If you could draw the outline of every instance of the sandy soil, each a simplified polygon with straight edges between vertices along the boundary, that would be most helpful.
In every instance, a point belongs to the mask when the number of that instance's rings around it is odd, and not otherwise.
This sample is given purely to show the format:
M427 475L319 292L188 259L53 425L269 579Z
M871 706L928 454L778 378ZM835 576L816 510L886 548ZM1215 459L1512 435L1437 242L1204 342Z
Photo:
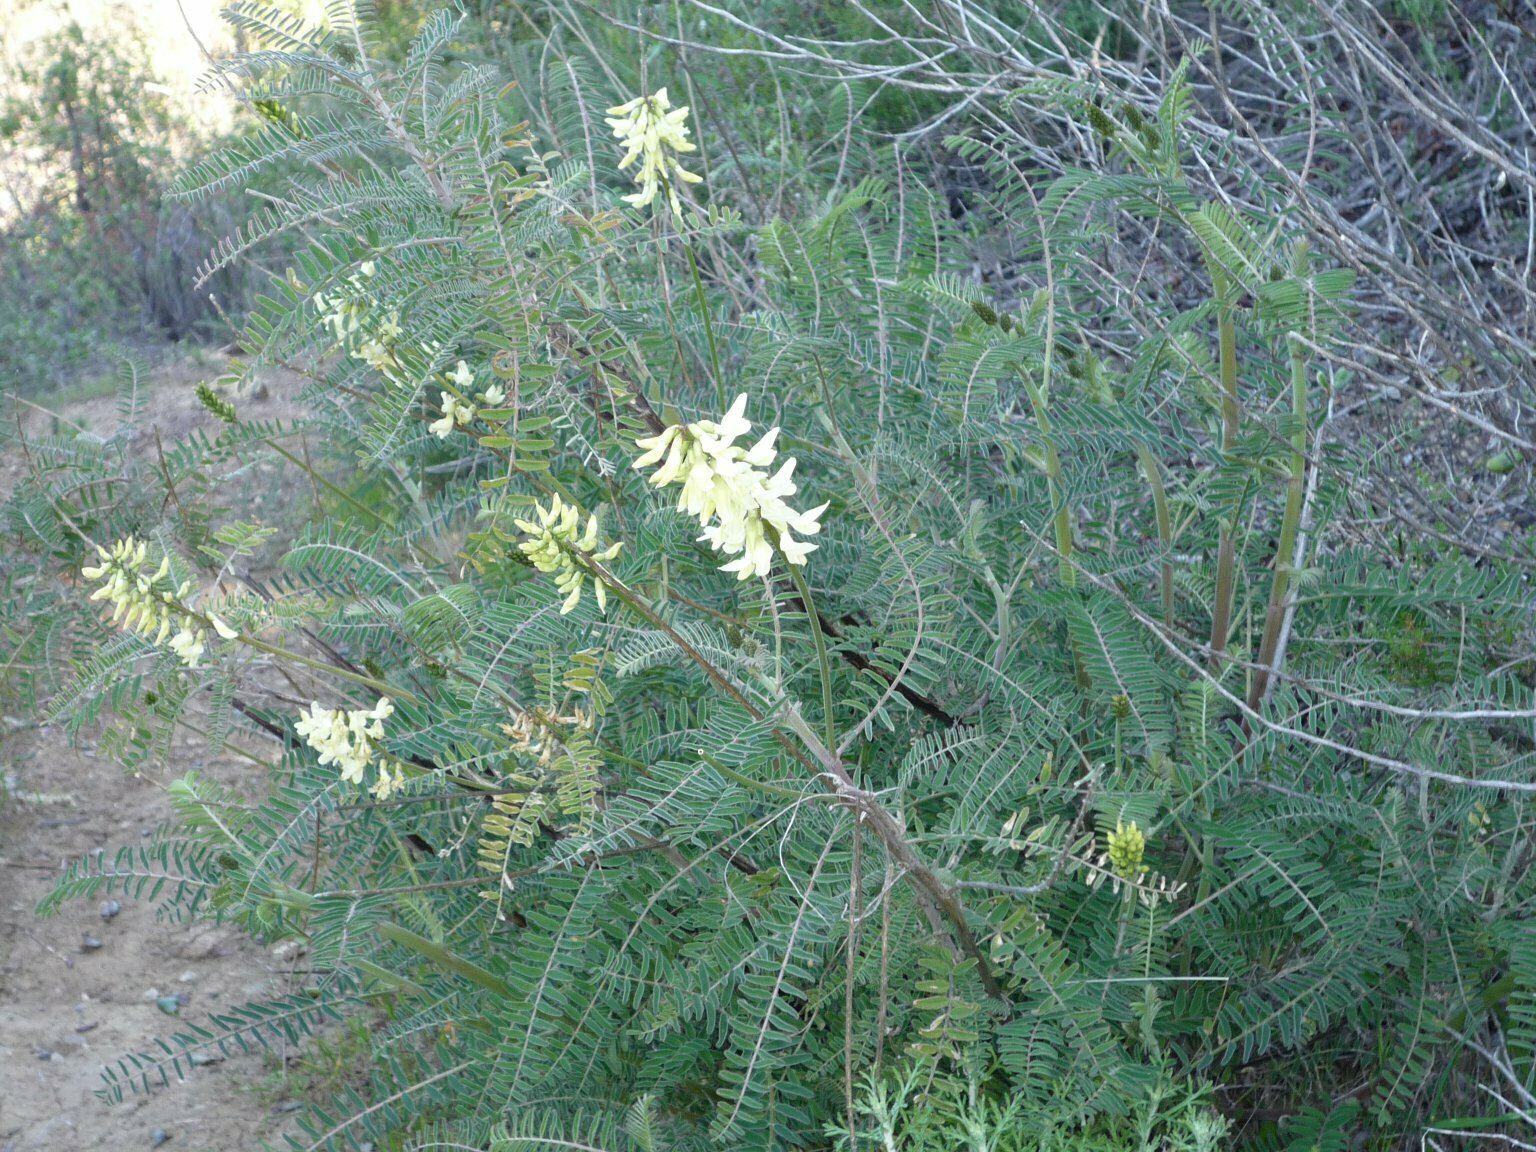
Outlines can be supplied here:
M147 1148L165 1144L174 1149L253 1150L276 1138L291 1115L268 1083L260 1093L253 1088L277 1063L257 1055L200 1065L186 1081L109 1107L93 1094L102 1087L101 1066L127 1052L150 1050L181 1023L264 996L282 976L268 953L231 929L207 923L173 925L157 922L153 906L122 900L119 914L104 919L101 900L77 901L47 920L33 912L68 858L139 841L170 817L161 779L128 776L86 746L74 751L57 731L13 735L4 745L5 768L14 795L0 822L0 1151ZM251 767L231 759L204 763L191 748L185 765L226 783L250 784ZM161 996L186 999L173 1019L156 1002Z
M248 790L261 787L257 768L232 757L204 761L199 744L187 740L184 759L141 777L129 776L88 744L73 750L60 732L32 728L12 716L0 730L0 773L10 800L0 805L0 1152L110 1148L237 1152L280 1142L296 1108L277 1074L293 1054L282 1051L201 1064L184 1082L110 1106L96 1097L103 1065L128 1052L156 1050L155 1040L206 1016L282 990L282 965L269 951L228 928L209 923L175 925L157 921L154 906L121 899L121 912L104 918L101 898L71 903L52 919L39 919L34 910L68 861L95 850L138 844L172 816L163 785L189 769ZM153 447L155 425L166 444L196 426L214 426L192 396L192 383L216 377L220 364L184 362L155 373L154 404L136 443ZM106 435L116 424L116 402L110 395L69 405L57 414L65 423ZM266 395L238 398L243 414L264 419L288 415L293 382L280 381ZM0 495L11 487L21 471L17 460L0 460ZM26 421L40 432L53 417L33 412ZM180 998L175 1017L163 1010L162 997Z

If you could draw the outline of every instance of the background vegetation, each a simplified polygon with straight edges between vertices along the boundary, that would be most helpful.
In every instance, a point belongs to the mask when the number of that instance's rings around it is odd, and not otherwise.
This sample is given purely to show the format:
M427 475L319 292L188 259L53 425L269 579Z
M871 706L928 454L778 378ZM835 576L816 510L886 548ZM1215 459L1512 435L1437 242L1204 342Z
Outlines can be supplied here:
M31 439L29 476L7 505L10 682L60 724L100 726L125 765L165 756L179 724L269 765L268 796L228 797L192 775L177 786L182 828L73 869L56 901L114 890L306 943L313 983L298 995L217 1016L109 1070L107 1095L152 1090L201 1050L301 1036L329 1018L380 1012L369 1068L312 1109L307 1147L1375 1149L1536 1141L1536 1029L1529 513L1535 12L1527 6L932 4L485 3L451 13L334 4L317 19L241 2L228 15L248 51L217 66L243 108L238 125L162 187L165 118L133 96L133 57L69 34L45 46L6 128L58 176L9 231L20 294L42 266L85 285L49 294L27 354L63 379L82 319L143 309L176 338L213 330L177 262L130 283L108 248L180 213L225 232L198 273L240 321L241 362L203 400L222 429L134 454L141 380L123 375L122 437ZM739 583L632 465L638 437L722 414L734 396L798 463L796 507L828 505L806 566ZM681 215L635 206L603 109L665 86L690 111L702 181ZM166 560L179 620L207 630L201 666L105 621L74 576L99 546L133 535ZM368 709L393 700L361 787L316 760L300 708ZM609 562L574 537L553 546L586 590L577 607L527 560L530 517L556 497L594 515ZM298 422L242 421L242 382L278 363L309 380ZM313 497L259 524L241 504L253 462L282 459Z

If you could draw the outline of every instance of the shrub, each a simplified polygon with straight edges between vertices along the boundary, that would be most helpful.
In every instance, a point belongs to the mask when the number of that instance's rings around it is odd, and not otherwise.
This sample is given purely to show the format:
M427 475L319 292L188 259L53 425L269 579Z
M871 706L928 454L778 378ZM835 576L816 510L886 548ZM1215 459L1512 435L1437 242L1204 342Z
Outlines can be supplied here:
M1351 274L1319 262L1282 198L1244 210L1207 197L1186 169L1190 87L1175 71L1155 107L1134 110L1057 76L1022 95L1098 148L1097 163L1042 182L1005 140L978 133L954 142L1024 235L1011 291L991 294L964 273L963 237L943 195L871 175L758 227L719 207L683 110L617 90L582 105L596 168L547 152L518 125L494 70L442 64L459 22L434 14L397 68L378 64L367 22L338 7L323 29L244 3L230 17L268 48L223 66L267 112L261 132L187 174L183 195L220 193L279 163L305 173L209 262L215 272L272 236L303 235L289 270L246 327L251 368L277 359L310 372L306 422L356 473L337 482L283 445L299 427L253 424L209 391L224 431L169 449L160 469L180 499L97 499L121 464L79 443L47 443L9 523L30 545L83 562L114 623L73 612L91 652L50 706L59 720L114 723L125 762L162 754L176 722L195 722L213 742L270 740L268 796L228 796L192 773L175 785L182 829L71 870L49 903L114 889L308 943L311 987L225 1015L109 1070L109 1095L149 1089L207 1047L249 1046L372 1002L390 1013L366 1085L313 1110L307 1146L640 1147L1216 1147L1227 1114L1252 1146L1388 1144L1454 1108L1493 1127L1515 1123L1476 1089L1469 1037L1529 1084L1532 1047L1528 755L1510 728L1531 714L1531 691L1505 647L1526 607L1520 574L1444 556L1410 564L1370 544L1333 541L1355 475L1327 447L1329 378L1318 367L1350 311ZM1138 312L1106 340L1102 245L1127 221L1179 232L1205 299ZM270 572L230 582L271 533L232 507L238 459L268 450L311 472L326 506ZM304 710L268 689L274 663L303 688ZM1400 667L1404 619L1425 675Z
M214 291L228 313L243 315L246 293L245 277L226 272L199 292L192 289L193 272L215 237L237 228L247 212L237 201L219 197L195 208L163 202L164 180L176 152L200 146L192 129L172 116L160 85L142 63L148 54L137 30L131 26L115 37L87 33L74 22L30 46L0 107L0 139L7 146L4 173L11 195L0 234L0 380L35 394L111 362L108 349L125 340L137 344L208 336L222 326L208 295Z

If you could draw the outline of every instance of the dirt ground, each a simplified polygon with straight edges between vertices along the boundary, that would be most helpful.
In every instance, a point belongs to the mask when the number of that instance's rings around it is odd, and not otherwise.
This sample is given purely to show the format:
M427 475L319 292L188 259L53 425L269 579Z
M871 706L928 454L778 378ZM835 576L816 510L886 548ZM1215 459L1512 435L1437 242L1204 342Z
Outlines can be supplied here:
M171 815L162 777L131 777L88 747L72 750L60 733L44 730L7 738L2 757L12 799L0 820L0 1151L167 1147L238 1152L277 1139L292 1110L271 1073L277 1062L253 1056L196 1066L188 1081L110 1106L95 1097L103 1065L128 1052L153 1050L155 1039L205 1015L264 996L281 977L280 962L233 930L208 923L158 924L153 906L122 900L120 913L105 919L102 900L76 901L48 920L33 911L67 861L95 850L139 842ZM244 762L222 759L205 764L191 748L185 765L227 784L248 785L252 769ZM185 999L174 1018L161 1008L161 997Z
M158 922L152 905L121 899L121 911L104 916L104 897L67 904L55 918L41 919L34 912L66 862L93 851L140 843L172 816L164 784L190 769L247 791L263 786L250 762L227 757L205 761L197 742L185 741L185 759L139 777L129 776L87 744L72 749L61 732L34 728L25 717L6 717L0 732L0 774L7 800L0 804L0 1152L59 1152L103 1148L236 1152L281 1143L298 1103L286 1094L281 1071L293 1053L280 1051L200 1064L184 1082L110 1106L96 1097L103 1065L128 1052L156 1050L155 1040L206 1016L282 990L283 964L268 950L229 928L205 922L180 925ZM213 424L192 396L192 383L214 379L222 365L205 361L181 363L156 373L150 420L167 443L196 425ZM102 435L115 426L116 402L110 395L66 405L57 416ZM292 385L239 400L243 413L265 419L287 414ZM0 460L0 494L12 486L20 469L17 460ZM37 431L54 417L34 412Z

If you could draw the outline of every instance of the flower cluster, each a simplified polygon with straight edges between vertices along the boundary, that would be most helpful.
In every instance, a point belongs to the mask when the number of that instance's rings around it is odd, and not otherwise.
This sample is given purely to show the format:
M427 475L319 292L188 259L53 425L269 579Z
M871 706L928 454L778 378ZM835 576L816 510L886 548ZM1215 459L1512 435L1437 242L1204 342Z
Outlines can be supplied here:
M694 152L697 146L688 139L688 107L672 109L666 89L662 88L651 96L641 96L608 110L606 122L627 151L618 166L622 169L639 160L640 166L635 175L640 191L622 198L640 208L652 203L659 189L664 186L674 215L682 217L676 182L699 183L703 178L684 169L675 154Z
M112 621L131 631L152 637L155 645L165 644L188 668L196 668L206 649L206 623L187 609L182 602L194 587L189 579L175 585L171 576L169 556L163 557L156 569L148 570L148 544L131 536L116 542L111 549L97 547L100 564L81 568L85 579L104 581L90 599L110 601L113 605ZM206 620L223 639L233 639L239 634L214 615Z
M1135 880L1147 872L1148 868L1143 862L1145 847L1145 838L1137 823L1133 820L1128 826L1118 820L1116 828L1106 834L1109 864L1117 876L1125 880Z
M440 438L446 439L456 427L466 426L475 419L478 413L477 407L460 399L458 395L447 391L441 391L441 417L429 425L429 431ZM460 394L468 394L474 385L474 375L464 360L459 360L455 371L449 379ZM500 385L493 384L480 394L481 401L488 407L495 408L506 399L506 393Z
M535 504L536 521L514 520L516 526L531 537L518 546L538 571L556 574L557 589L568 594L560 610L565 615L579 604L586 574L572 554L578 552L596 561L609 561L619 553L621 541L600 552L594 552L598 541L596 517L589 515L584 534L580 529L580 510L574 504L565 504L557 493L548 508ZM601 580L593 579L595 595L600 610L606 609L606 588Z
M393 349L401 334L398 313L391 311L381 321L370 323L373 310L364 280L375 275L376 267L373 261L365 261L360 266L361 276L355 275L348 279L347 288L328 295L316 292L310 299L321 315L322 324L331 330L337 345L348 349L353 357L364 361L377 370L386 371L399 364Z
M820 532L819 518L828 505L824 504L806 512L797 512L784 501L798 491L792 479L796 459L789 457L773 474L768 473L777 455L774 445L780 429L773 427L748 450L735 446L735 441L751 431L751 424L744 416L747 394L741 394L721 420L671 426L657 436L637 440L637 446L645 451L632 465L638 470L660 463L649 482L658 488L681 480L678 510L697 518L703 530L699 539L709 542L715 550L738 558L721 566L723 571L735 572L741 580L770 573L775 544L788 563L800 566L817 546L796 539L792 533L809 536Z
M535 758L540 767L547 767L561 750L560 729L591 729L594 714L590 710L584 711L578 703L570 714L548 713L539 710L513 711L513 723L500 725L502 732L510 738L512 751Z
M1143 905L1154 908L1162 899L1172 899L1183 891L1184 885L1163 875L1154 873L1144 861L1146 846L1145 834L1135 820L1127 824L1117 819L1116 827L1106 833L1106 851L1089 863L1094 868L1087 881L1089 887L1094 888L1107 879L1113 891L1119 893L1123 885Z
M360 785L366 770L375 760L374 742L383 740L383 721L393 714L394 708L390 698L381 697L374 709L354 710L327 709L313 701L309 714L302 713L294 731L319 753L319 765L337 764L343 781ZM404 774L400 764L382 756L378 763L378 777L370 792L382 801L404 786Z

